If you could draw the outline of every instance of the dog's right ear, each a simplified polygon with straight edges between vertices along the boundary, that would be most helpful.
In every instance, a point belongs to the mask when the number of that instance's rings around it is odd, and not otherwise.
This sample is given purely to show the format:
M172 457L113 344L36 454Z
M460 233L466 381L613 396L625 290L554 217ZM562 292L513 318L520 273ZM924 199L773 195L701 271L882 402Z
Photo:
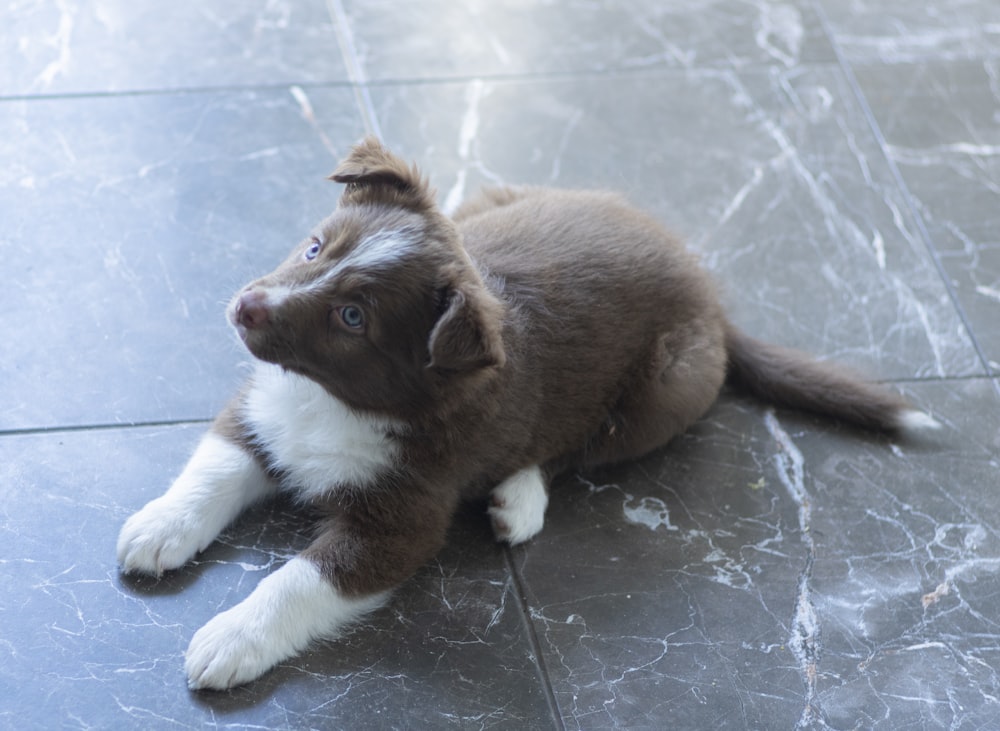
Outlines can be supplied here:
M435 206L434 193L415 165L411 165L385 148L377 138L369 136L354 147L328 179L347 185L341 199L341 205L372 203L382 203L402 206L423 212Z

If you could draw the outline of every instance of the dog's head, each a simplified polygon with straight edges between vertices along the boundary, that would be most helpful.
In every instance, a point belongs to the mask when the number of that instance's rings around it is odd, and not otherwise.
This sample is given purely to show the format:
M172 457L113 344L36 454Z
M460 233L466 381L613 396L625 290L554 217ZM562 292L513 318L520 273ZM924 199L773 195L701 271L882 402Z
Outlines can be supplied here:
M377 140L369 138L355 147L330 178L347 186L334 213L320 223L276 270L244 287L229 304L228 317L252 355L313 379L350 407L405 417L428 409L450 383L481 377L504 365L505 358L501 332L503 306L487 289L466 252L455 225L437 209L433 193L417 169L387 151Z

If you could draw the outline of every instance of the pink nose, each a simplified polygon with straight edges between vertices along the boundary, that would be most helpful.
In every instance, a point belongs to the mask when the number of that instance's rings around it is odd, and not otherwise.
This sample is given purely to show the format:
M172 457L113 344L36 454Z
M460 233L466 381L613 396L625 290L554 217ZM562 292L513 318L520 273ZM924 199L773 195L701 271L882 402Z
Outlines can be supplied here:
M240 295L235 308L235 319L238 324L248 329L255 329L267 324L269 317L269 311L266 292L259 290L250 290Z

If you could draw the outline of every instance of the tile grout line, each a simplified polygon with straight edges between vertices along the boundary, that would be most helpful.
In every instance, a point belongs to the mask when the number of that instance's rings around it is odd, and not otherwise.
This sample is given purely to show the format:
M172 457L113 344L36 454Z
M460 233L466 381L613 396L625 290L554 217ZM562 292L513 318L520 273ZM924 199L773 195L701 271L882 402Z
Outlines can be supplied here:
M383 136L371 96L367 78L360 60L346 13L341 0L327 0L327 8L333 22L342 57L346 65L349 79L352 84L366 131L381 140Z
M115 422L75 425L29 427L21 428L0 429L0 438L6 437L23 436L45 435L94 431L107 431L125 429L207 425L212 423L214 419L206 418L197 418L194 419L158 420L123 422Z
M990 379L996 391L1000 394L1000 383L973 329L970 321L947 274L932 240L923 217L916 204L914 196L905 181L895 161L890 154L888 143L851 66L841 49L825 12L818 0L813 0L812 5L818 17L840 67L866 120L897 187L903 195L907 207L914 219L915 225L941 281L984 370L983 376Z
M692 70L710 75L727 73L729 67L711 65L681 67L668 65L637 67L615 67L566 70L554 70L466 75L417 77L391 77L368 79L361 69L360 60L353 48L353 37L349 32L341 36L338 23L338 41L352 48L353 58L346 50L342 54L343 60L352 59L348 66L349 78L345 80L330 79L290 80L198 86L172 86L153 88L140 87L117 90L102 90L96 89L40 93L0 93L0 103L18 102L206 94L285 90L290 86L298 86L305 89L324 88L353 88L366 117L371 116L372 131L380 130L374 115L374 106L369 93L370 88L435 86L451 84L459 85L478 80L501 83L540 83L632 78L639 79L675 74L686 75ZM799 63L799 68L831 66L830 62L811 61ZM765 72L770 65L765 63L758 65L752 64L742 68L750 72ZM331 4L337 0L327 0Z
M523 628L527 636L531 650L535 657L535 666L541 685L556 731L565 731L565 726L554 691L550 675L543 657L541 644L532 622L522 579L513 560L512 549L509 545L503 544L502 550L507 567L511 577L512 587L515 595L515 599L521 615Z
M285 91L290 86L299 86L305 88L347 88L354 85L348 80L304 81L289 80L282 81L241 84L237 83L220 85L182 86L173 86L154 88L145 88L139 87L120 90L83 90L28 94L0 94L0 104L19 102L54 101L66 101L144 97L159 97L230 93L250 93L264 91Z

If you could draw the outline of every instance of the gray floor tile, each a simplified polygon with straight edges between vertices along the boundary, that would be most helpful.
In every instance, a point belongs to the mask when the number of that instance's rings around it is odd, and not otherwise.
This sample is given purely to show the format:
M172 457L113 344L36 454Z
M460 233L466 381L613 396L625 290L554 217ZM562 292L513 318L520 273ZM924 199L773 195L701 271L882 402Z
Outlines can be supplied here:
M996 132L1000 12L989 0L870 0L554 3L327 1L167 5L57 2L12 4L0 24L0 235L5 284L0 290L0 487L0 728L701 728L992 728L1000 690L996 600L1000 547L996 490L1000 473L1000 383L982 376L999 362ZM203 429L240 380L247 357L229 333L222 310L234 289L276 264L340 193L322 178L366 128L422 164L448 206L490 181L619 189L684 235L718 277L734 318L749 331L896 380L945 427L922 444L875 439L727 395L687 436L637 463L558 481L542 535L510 553L496 547L480 505L463 510L447 549L350 637L315 648L246 687L222 694L186 692L181 656L197 626L237 601L309 539L308 521L285 503L256 509L188 567L159 582L124 580L115 567L114 538L126 516L165 488Z
M819 4L828 19L838 45L851 62L898 63L930 58L957 59L993 55L1000 51L1000 6L979 0L934 0L916 3L905 0L854 0L848 3L837 0L819 0Z
M4 508L1 534L5 542L0 619L3 625L0 728L51 728L76 725L105 728L200 728L218 723L240 726L373 729L392 728L545 728L552 723L523 630L524 622L500 548L495 544L482 508L466 511L453 529L449 548L347 639L325 645L279 667L256 684L227 693L192 694L186 690L182 655L193 632L217 612L238 602L266 575L309 541L309 522L287 505L256 509L184 569L159 581L122 579L115 564L115 537L122 521L146 501L162 493L204 427L161 427L5 437L0 442L0 477L6 493L21 496Z
M980 346L995 371L1000 369L1000 160L1000 126L997 113L1000 108L1000 59L944 64L934 62L885 66L862 66L857 69L858 82L868 98L875 117L886 138L889 153L912 194L931 241L951 281Z
M630 68L712 66L739 67L754 64L792 66L798 63L833 60L832 48L810 3L765 1L752 4L722 0L692 5L646 0L606 3L577 0L555 3L499 3L476 0L437 0L412 5L386 0L344 0L343 7L350 26L360 69L366 79L450 78L489 75L560 73Z
M239 383L238 363L247 359L225 322L224 306L241 284L272 269L313 223L332 208L340 191L324 180L348 145L364 133L348 90L282 91L270 91L42 100L6 103L0 126L7 164L0 174L0 244L10 285L0 289L0 319L9 345L0 365L0 377L9 396L0 415L0 429L211 417ZM303 116L301 100L311 106L310 95L326 97L336 112L324 117L321 132ZM340 150L327 149L333 138Z
M729 398L676 444L631 466L565 479L554 487L545 531L517 557L558 704L569 728L748 728L891 728L986 727L995 713L984 701L1000 691L995 577L1000 566L1000 527L994 510L1000 446L997 393L989 381L977 380L913 387L915 400L934 403L947 429L934 444L893 443L840 432L786 413L768 414L755 404Z
M736 322L761 337L846 362L884 379L981 373L983 369L868 124L841 74L820 66L791 73L690 71L650 75L529 82L477 81L447 85L374 88L372 96L386 139L423 162L447 206L490 182L609 188L621 191L687 237L718 277Z
M0 45L0 96L132 91L244 85L342 81L347 79L346 67L338 50L336 30L323 0L289 3L282 2L246 3L235 0L210 0L198 3L160 4L112 0L96 4L63 2L55 3L15 3L4 13L5 29Z

